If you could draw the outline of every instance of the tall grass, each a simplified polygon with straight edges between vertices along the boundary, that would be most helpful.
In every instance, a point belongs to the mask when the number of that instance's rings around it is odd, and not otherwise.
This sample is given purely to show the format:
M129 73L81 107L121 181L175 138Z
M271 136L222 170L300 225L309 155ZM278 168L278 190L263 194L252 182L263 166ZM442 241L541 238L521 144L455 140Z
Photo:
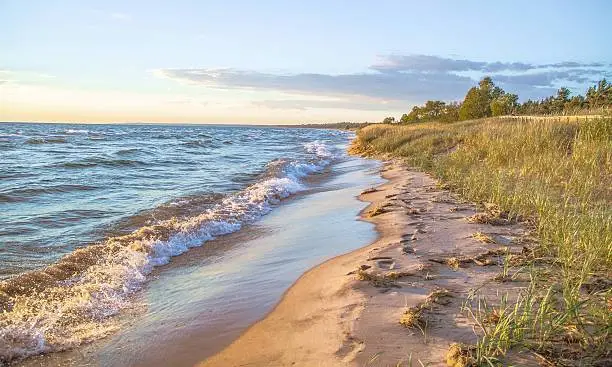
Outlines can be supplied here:
M473 201L494 203L514 217L530 218L539 239L540 252L554 260L555 277L559 284L559 303L555 305L555 312L565 315L561 319L584 334L585 343L609 343L610 320L611 303L609 287L612 266L612 117L585 119L525 119L505 118L477 120L451 124L428 123L408 126L375 125L360 129L351 149L356 153L386 155L403 158L411 165L431 173L465 198ZM597 281L605 286L596 294L587 294L584 286ZM549 300L545 290L551 288L542 286L541 300ZM543 330L536 338L545 338ZM523 300L520 305L534 305ZM530 299L537 299L537 295L531 294Z

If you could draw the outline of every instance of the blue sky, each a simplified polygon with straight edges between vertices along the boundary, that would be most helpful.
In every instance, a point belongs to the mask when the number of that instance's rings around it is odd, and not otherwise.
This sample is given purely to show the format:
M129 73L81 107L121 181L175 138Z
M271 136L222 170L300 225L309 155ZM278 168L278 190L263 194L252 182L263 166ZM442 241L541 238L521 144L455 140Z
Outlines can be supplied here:
M172 1L68 1L0 0L0 120L111 122L127 121L192 122L281 123L379 120L386 115L398 116L428 99L461 100L468 88L484 75L491 75L503 88L519 94L523 99L547 96L563 85L580 94L595 80L612 76L612 41L609 36L609 16L612 12L611 1L421 1Z

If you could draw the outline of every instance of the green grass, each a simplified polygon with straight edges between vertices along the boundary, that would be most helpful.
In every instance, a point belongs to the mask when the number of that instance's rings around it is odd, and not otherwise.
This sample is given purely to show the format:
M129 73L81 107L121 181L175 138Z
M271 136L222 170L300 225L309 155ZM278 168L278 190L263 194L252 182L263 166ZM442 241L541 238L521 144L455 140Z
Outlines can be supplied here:
M523 331L492 349L498 355L516 344L528 344L529 348L552 353L550 345L559 342L552 331L570 330L581 351L576 356L601 354L610 338L612 302L609 281L611 277L612 259L612 117L585 119L522 119L505 118L476 120L450 124L430 123L407 126L373 125L360 130L351 148L354 153L402 158L412 166L431 173L451 189L471 201L496 204L512 218L529 218L539 241L538 254L555 260L549 266L553 274L544 282L541 274L535 277L527 291L508 308L520 307L515 311L502 313L504 325L515 325ZM538 319L523 323L524 314L539 314L543 306L548 310ZM603 280L604 288L585 290L585 286ZM491 342L494 338L485 338L479 343Z

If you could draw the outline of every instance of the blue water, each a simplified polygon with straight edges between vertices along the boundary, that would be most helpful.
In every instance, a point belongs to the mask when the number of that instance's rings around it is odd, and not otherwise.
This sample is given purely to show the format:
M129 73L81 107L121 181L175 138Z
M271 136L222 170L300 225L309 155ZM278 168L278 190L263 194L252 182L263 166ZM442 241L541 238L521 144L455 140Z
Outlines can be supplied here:
M0 362L35 354L64 349L104 335L100 323L129 305L130 295L139 290L154 267L168 263L173 257L216 237L237 231L274 209L287 197L308 190L310 178L328 171L346 159L344 152L349 136L346 132L314 129L211 126L10 124L0 124L0 281L0 328Z

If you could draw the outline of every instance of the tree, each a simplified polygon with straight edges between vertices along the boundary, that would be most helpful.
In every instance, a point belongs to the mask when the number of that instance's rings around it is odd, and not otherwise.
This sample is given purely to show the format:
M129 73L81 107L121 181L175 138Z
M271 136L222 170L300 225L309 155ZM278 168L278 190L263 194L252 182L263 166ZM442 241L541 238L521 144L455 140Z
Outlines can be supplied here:
M568 88L562 87L557 92L557 96L553 99L552 104L552 108L554 112L560 113L564 111L565 106L568 101L569 103L569 97L571 93Z
M460 105L458 102L453 102L447 103L443 101L435 100L429 100L422 106L414 106L410 113L401 115L400 123L404 124L411 123L432 121L447 122L451 122L458 121L459 119L458 113Z
M495 99L499 98L505 94L502 88L496 87L490 77L484 77L479 83L478 87L474 87L469 90L465 98L459 111L459 117L461 120L474 119L491 116L491 102Z
M555 95L537 100L528 100L522 103L518 103L518 95L506 92L501 88L495 85L491 77L485 77L474 87L470 88L462 102L445 102L437 100L429 100L420 106L414 106L409 113L404 113L398 122L403 124L432 121L447 122L513 114L534 115L542 115L554 113L574 113L586 108L592 109L599 108L612 108L612 84L608 83L606 79L601 80L587 90L586 96L579 95L573 96L568 88L563 87L558 89ZM393 117L386 117L383 123L396 123Z
M480 80L479 85L479 89L483 91L487 94L492 94L495 87L491 77L487 76Z
M458 102L451 102L445 106L443 114L439 118L441 122L445 122L447 123L452 122L459 121L459 111L461 104Z
M517 107L518 95L514 94L511 94L503 92L500 96L494 99L491 103L491 112L492 116L497 116L508 115L514 112Z
M386 117L383 121L383 123L388 124L396 123L395 122L395 117Z
M459 116L460 120L476 119L483 117L487 114L483 109L483 100L482 95L480 89L476 87L472 87L468 92L459 110Z
M601 80L595 85L589 88L586 94L586 102L590 108L595 108L607 106L612 106L612 85L608 83L605 78Z
M571 112L569 113L574 113L578 111L583 108L584 108L585 103L585 99L582 95L578 95L573 97L570 100L564 104L564 111Z

